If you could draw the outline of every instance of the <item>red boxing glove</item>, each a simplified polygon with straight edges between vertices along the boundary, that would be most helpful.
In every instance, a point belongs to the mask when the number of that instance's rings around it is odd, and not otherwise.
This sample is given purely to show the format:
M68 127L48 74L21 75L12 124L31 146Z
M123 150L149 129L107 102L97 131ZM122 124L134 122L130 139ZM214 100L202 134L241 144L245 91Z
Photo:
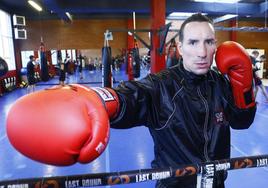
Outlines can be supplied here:
M216 63L219 71L223 74L227 74L229 78L231 85L235 103L237 107L243 109L251 107L255 105L255 101L253 93L252 84L253 77L252 66L251 60L246 50L239 44L232 41L228 41L223 43L217 48L216 55Z
M118 97L114 90L102 88L102 95L100 95L92 89L79 85L69 85L71 86L56 87L41 91L35 92L18 99L12 107L8 114L7 121L7 134L10 141L16 149L26 156L32 159L43 163L60 166L72 165L77 162L84 163L90 162L98 157L105 150L109 137L109 117L114 117L119 106ZM105 96L102 100L100 96Z

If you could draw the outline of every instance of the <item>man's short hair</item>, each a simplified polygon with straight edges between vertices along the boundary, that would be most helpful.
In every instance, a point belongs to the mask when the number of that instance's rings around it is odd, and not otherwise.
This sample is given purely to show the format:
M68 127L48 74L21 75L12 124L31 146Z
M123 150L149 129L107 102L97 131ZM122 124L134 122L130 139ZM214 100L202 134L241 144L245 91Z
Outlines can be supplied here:
M265 55L261 55L260 58L260 60L265 61L266 60L266 56Z
M31 60L35 57L32 55L30 55L29 58Z
M253 53L251 54L255 55L259 55L259 51L255 50L251 52Z
M213 21L209 18L207 16L203 15L200 13L196 13L189 17L183 22L179 31L179 41L182 42L184 38L184 29L186 25L187 24L191 22L207 22L211 24L212 25L213 25Z

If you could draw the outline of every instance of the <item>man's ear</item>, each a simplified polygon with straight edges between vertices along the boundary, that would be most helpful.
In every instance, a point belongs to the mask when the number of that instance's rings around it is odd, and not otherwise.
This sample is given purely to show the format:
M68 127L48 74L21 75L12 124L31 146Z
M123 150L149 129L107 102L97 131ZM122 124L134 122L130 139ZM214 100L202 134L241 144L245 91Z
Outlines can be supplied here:
M183 54L182 49L182 42L179 42L178 45L179 54L182 55Z

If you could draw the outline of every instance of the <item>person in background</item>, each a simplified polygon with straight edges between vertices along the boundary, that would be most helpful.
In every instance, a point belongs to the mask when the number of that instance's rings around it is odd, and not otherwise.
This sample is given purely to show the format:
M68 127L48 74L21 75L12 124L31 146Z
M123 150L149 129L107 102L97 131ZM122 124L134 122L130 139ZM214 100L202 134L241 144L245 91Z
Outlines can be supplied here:
M70 56L67 54L66 53L66 58L64 60L65 74L67 75L65 76L68 80L69 78L69 76L68 76L70 72L70 68L71 60Z
M264 54L260 56L260 63L263 63L263 70L264 68L263 73L264 71L263 77L266 78L267 78L267 71L268 73L267 67L267 63L266 54L265 56Z
M60 68L59 83L61 86L64 86L65 82L64 84L66 76L65 68L65 64L61 61L59 62Z
M255 51L252 51L250 58L251 58L253 74L254 90L254 95L257 99L257 94L260 88L262 93L265 98L265 102L268 102L268 95L266 90L264 86L260 77L258 76L257 71L261 70L259 69L261 68L256 65L258 65L258 61L257 58L258 58L260 54L257 50L253 50ZM262 60L266 59L265 58L265 56L262 56ZM261 63L263 62L261 61L260 61Z
M254 66L256 65L258 56L259 56L259 51L255 50L253 50L251 54L251 57L253 61L252 62Z
M83 79L82 71L83 65L83 56L80 54L78 57L78 70L80 78L81 79Z
M35 86L36 82L35 75L35 57L32 55L30 55L29 58L29 60L27 64L27 76L28 82L27 93L30 93L35 91Z
M257 64L257 59L255 58L257 58L259 54L260 53L255 53L258 52L259 51L253 51L252 53L253 57L252 60L253 72L254 88L254 94L257 99L257 94L259 90L260 89L262 93L265 98L265 99L268 104L268 94L264 85L263 84L263 83L260 77L258 76L257 71L261 70L260 69L257 65L256 62ZM262 63L266 61L266 59L265 55L261 55L260 58L260 63ZM254 52L255 52L254 54L253 52Z

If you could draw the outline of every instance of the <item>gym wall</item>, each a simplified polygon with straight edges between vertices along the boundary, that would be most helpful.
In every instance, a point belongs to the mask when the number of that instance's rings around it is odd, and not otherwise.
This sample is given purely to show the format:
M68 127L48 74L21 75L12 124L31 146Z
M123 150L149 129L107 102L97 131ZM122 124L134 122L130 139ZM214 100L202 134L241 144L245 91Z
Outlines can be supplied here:
M46 49L97 49L103 47L104 33L107 29L116 28L127 29L127 19L82 19L80 20L75 20L71 23L66 23L60 20L54 20L32 21L26 20L26 25L28 40L18 40L19 45L21 50L36 50L39 48L41 35L45 43ZM237 41L247 48L262 48L268 50L268 41L266 40L268 33L266 32L244 32L240 31L236 33ZM109 43L114 48L125 48L127 41L127 32L113 32L113 36L114 40ZM150 19L136 19L136 29L150 29ZM251 22L239 21L238 27L249 26L264 27L263 22ZM218 42L230 39L230 32L226 31L217 31ZM144 40L148 42L148 33L138 33ZM227 21L216 25L223 25L230 28L230 26Z
M104 32L108 29L127 29L128 21L132 23L132 19L110 19L85 19L75 20L71 23L66 23L60 20L52 20L34 21L26 20L26 25L28 40L16 40L16 52L19 52L23 50L38 50L39 48L41 35L42 36L47 50L56 49L86 49L101 50L104 44ZM235 32L225 31L217 31L216 33L218 44L222 43L224 41L233 39L242 44L246 48L255 48L264 49L267 54L268 50L268 32L249 32L239 31ZM127 48L127 32L113 32L113 40L109 42L109 43L113 50L113 55L120 54L122 48ZM151 25L150 19L138 18L136 21L136 29L150 29ZM238 21L238 27L248 26L249 27L264 27L264 23L262 21L258 22L254 22ZM140 33L136 33L145 41L149 44L150 42L147 32ZM216 24L216 26L220 26L231 27L229 21ZM174 29L181 24L174 23L175 27ZM144 48L144 47L139 41L140 48ZM265 69L268 66L266 62ZM15 58L20 61L19 57ZM167 37L167 41L168 39L170 36Z
M104 32L108 29L119 29L127 29L127 19L82 19L80 20L75 20L71 23L66 23L60 20L34 21L26 21L27 26L26 27L28 40L19 40L18 43L21 50L38 50L40 43L40 39L42 35L46 50L53 49L101 49L104 44ZM110 46L113 48L125 48L127 44L127 32L113 32L113 41L109 41ZM150 29L150 21L141 19L136 21L136 29L145 28ZM138 33L144 40L148 39L148 33Z

